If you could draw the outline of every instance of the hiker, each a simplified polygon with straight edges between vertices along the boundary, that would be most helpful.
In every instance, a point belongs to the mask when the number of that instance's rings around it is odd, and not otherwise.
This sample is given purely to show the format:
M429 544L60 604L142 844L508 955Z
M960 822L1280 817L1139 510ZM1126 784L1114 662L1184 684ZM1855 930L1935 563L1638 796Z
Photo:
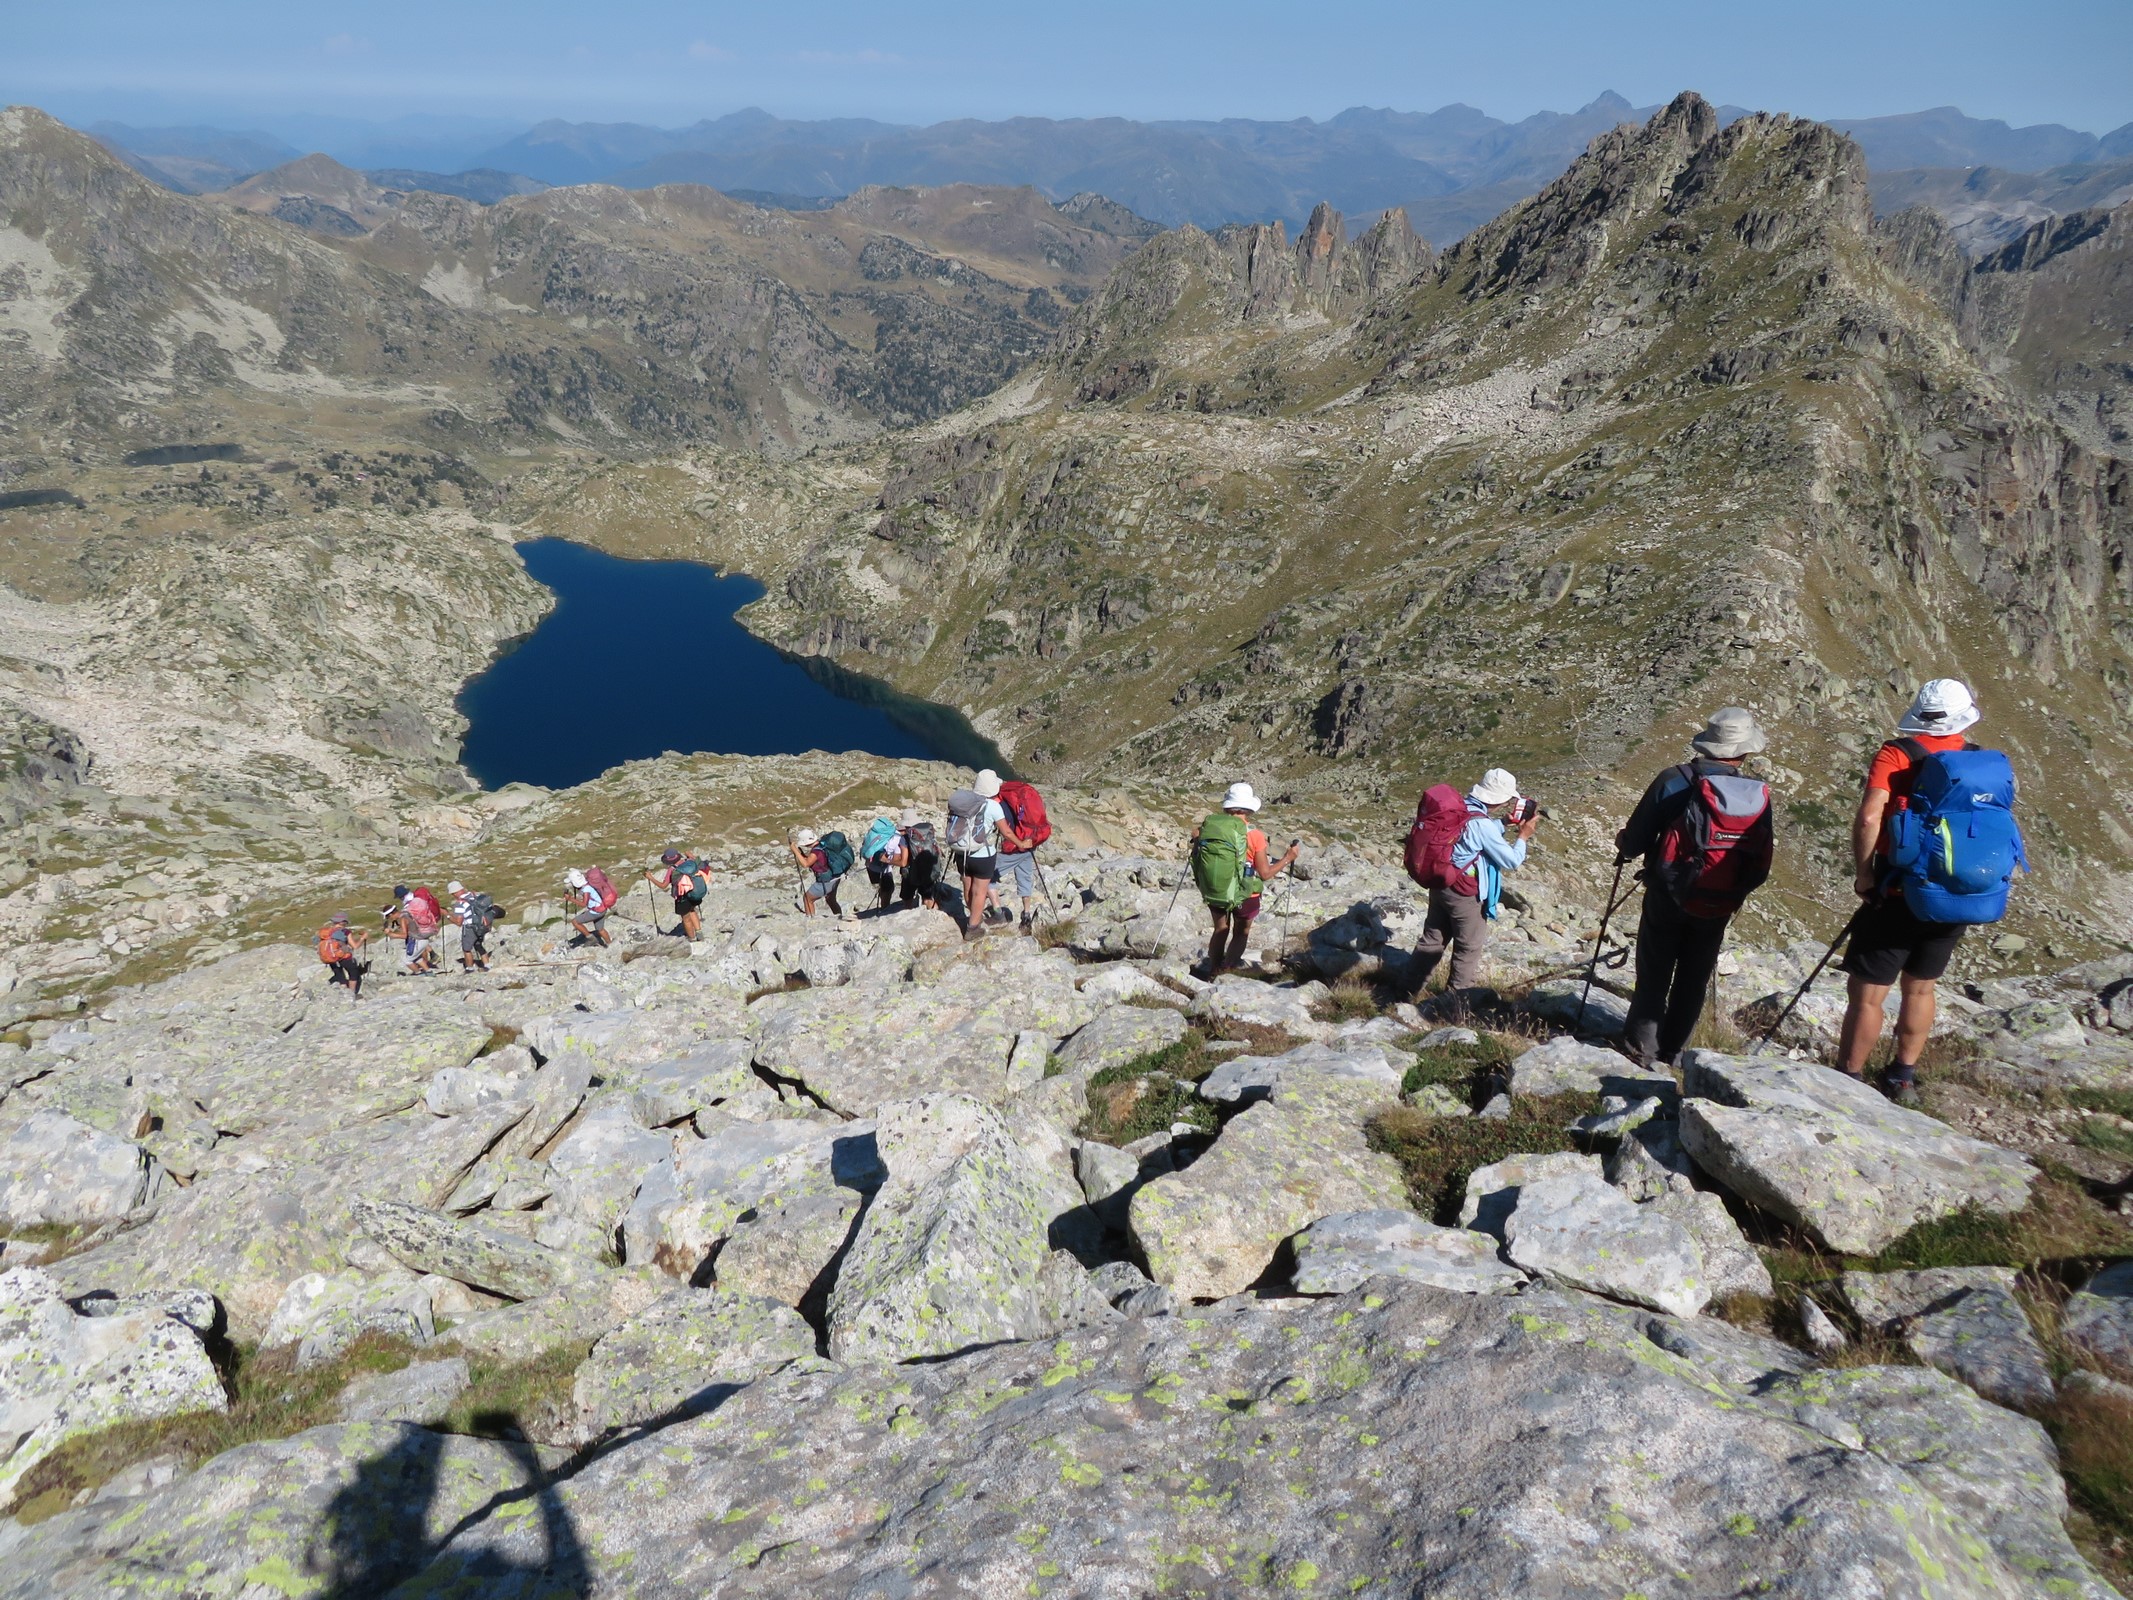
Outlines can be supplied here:
M1636 938L1636 979L1623 1041L1640 1065L1673 1064L1701 1016L1730 918L1770 874L1774 840L1768 786L1741 771L1743 760L1766 749L1766 735L1750 711L1728 705L1712 714L1706 727L1692 739L1692 760L1663 770L1651 783L1616 838L1618 867L1642 855L1644 894Z
M351 919L347 913L335 913L318 932L316 939L319 958L329 969L331 983L348 987L352 1000L360 998L364 968L357 957L367 942L367 933L351 927Z
M1034 930L1039 881L1034 852L1051 837L1051 827L1042 797L1033 786L1022 780L1002 780L997 798L1005 816L999 832L1005 846L996 859L997 882L1004 888L1011 884L1020 902L1019 933L1028 934Z
M1228 786L1219 811L1205 818L1193 835L1191 858L1194 881L1212 918L1212 931L1200 975L1211 979L1242 964L1252 924L1260 912L1265 884L1295 863L1299 847L1294 841L1281 859L1269 862L1269 843L1264 833L1249 824L1263 804L1250 783L1241 780Z
M709 871L699 859L671 846L661 854L661 867L646 872L645 877L648 882L671 893L680 933L693 944L700 939L702 918L701 907L708 890Z
M877 896L874 915L889 913L897 897L899 871L908 876L909 846L898 824L886 817L877 817L869 826L862 840L860 853L869 881Z
M460 957L463 970L490 970L485 938L502 916L501 910L486 893L470 890L456 880L448 884L447 892L452 901L451 919L460 926Z
M410 889L397 885L395 890L408 930L408 957L407 972L412 975L425 975L436 972L435 936L443 920L442 907L433 891L426 887Z
M1916 1070L1937 1014L1937 986L1968 926L1997 921L2004 915L2013 869L2027 866L2025 846L2013 815L2016 781L2004 753L1977 749L1963 735L1981 716L1965 683L1938 678L1921 686L1890 739L1872 757L1852 832L1856 892L1865 903L1855 917L1841 970L1848 974L1847 1006L1840 1034L1838 1066L1860 1079L1884 1026L1887 992L1901 985L1893 1055L1877 1086L1900 1104L1916 1101Z
M1503 768L1491 768L1463 799L1449 784L1429 790L1409 841L1409 871L1419 881L1430 881L1427 916L1409 973L1410 988L1419 996L1450 944L1453 948L1450 988L1456 994L1470 993L1478 984L1489 935L1487 923L1497 917L1503 874L1522 866L1540 815L1537 805L1526 809L1508 837L1501 818L1519 797L1515 776ZM1416 837L1425 839L1426 865L1416 866Z
M966 940L981 937L991 919L988 899L997 875L1003 829L1008 817L998 798L1002 782L993 769L982 769L968 788L955 791L949 798L947 842L959 859L965 910L964 933ZM1019 850L1021 840L1010 834L1007 842Z
M856 914L847 912L838 899L838 889L842 879L854 863L854 853L845 835L835 830L818 836L811 828L796 828L787 841L787 848L793 859L809 876L802 884L797 905L805 915L813 917L817 902L826 903L831 913L842 920L853 920Z
M579 902L579 909L569 918L575 933L572 943L577 946L595 940L603 947L611 946L612 938L603 925L619 899L618 893L605 871L596 865L586 869L570 869L566 874L566 883Z
M940 887L938 876L941 854L938 832L930 820L923 819L915 808L905 808L901 814L897 829L904 843L904 865L899 886L899 902L907 908L922 902L931 909L939 909Z

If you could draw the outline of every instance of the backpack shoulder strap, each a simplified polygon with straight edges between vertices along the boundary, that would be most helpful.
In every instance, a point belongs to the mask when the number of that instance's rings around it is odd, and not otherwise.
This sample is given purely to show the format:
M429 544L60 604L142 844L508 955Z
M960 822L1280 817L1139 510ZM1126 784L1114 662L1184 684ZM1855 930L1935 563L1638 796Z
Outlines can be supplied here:
M1915 766L1923 762L1930 753L1917 738L1909 736L1899 736L1885 742L1885 746L1899 749L1907 756L1911 765Z

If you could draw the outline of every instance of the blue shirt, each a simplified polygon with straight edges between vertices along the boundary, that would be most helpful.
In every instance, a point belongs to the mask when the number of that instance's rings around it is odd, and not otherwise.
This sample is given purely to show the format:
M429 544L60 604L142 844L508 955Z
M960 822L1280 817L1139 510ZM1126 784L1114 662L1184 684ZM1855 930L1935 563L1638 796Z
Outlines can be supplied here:
M1489 919L1497 918L1502 886L1502 873L1522 867L1527 853L1527 840L1508 838L1500 820L1489 815L1486 807L1469 797L1467 804L1469 819L1453 847L1451 857L1453 867L1475 872L1485 915Z

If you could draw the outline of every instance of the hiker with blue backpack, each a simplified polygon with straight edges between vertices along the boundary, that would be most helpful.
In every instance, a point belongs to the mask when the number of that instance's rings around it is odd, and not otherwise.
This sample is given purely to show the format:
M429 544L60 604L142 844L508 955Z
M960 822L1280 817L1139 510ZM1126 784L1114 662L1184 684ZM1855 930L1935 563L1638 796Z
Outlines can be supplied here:
M1299 846L1294 840L1280 860L1271 860L1268 837L1251 823L1262 803L1249 781L1230 784L1219 810L1206 818L1195 832L1191 849L1191 869L1195 884L1212 918L1212 931L1200 974L1209 979L1242 966L1252 926L1260 912L1265 884L1295 864Z
M1901 987L1893 1057L1877 1085L1887 1097L1905 1104L1915 1100L1917 1065L1936 1018L1938 980L1946 970L1966 928L2004 917L2013 870L2027 867L2025 846L2014 813L2016 782L2005 754L1975 747L1963 735L1981 716L1965 683L1939 678L1924 685L1871 763L1853 829L1854 887L1863 903L1850 924L1850 945L1840 968L1848 974L1848 1002L1840 1036L1838 1065L1849 1075L1864 1078L1867 1061L1882 1032L1889 989Z
M831 913L842 920L854 920L856 914L841 906L838 897L838 885L855 863L855 854L845 834L834 830L818 835L811 828L799 827L788 837L787 848L793 859L808 875L801 886L796 908L811 918L818 902L826 902Z
M1617 868L1642 855L1644 895L1635 944L1636 976L1623 1042L1641 1065L1672 1064L1688 1042L1702 1013L1730 918L1769 876L1775 848L1769 789L1762 780L1741 772L1744 759L1765 749L1767 737L1751 712L1731 705L1718 710L1691 743L1692 760L1663 770L1647 789L1617 837Z
M876 817L863 835L859 853L870 883L877 895L876 915L887 914L897 897L899 871L910 881L910 843L898 823L886 817Z

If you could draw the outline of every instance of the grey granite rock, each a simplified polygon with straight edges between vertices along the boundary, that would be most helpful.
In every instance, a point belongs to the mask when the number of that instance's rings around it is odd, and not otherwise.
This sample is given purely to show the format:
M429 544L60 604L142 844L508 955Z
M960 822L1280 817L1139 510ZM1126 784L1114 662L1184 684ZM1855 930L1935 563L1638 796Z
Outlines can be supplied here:
M363 1374L344 1386L335 1404L342 1422L400 1422L429 1427L445 1421L456 1401L471 1384L471 1373L464 1357L455 1356L437 1360L418 1361L394 1372Z
M670 1421L713 1408L738 1388L791 1362L815 1357L815 1332L789 1307L776 1301L730 1292L677 1288L602 1337L574 1378L573 1396L585 1434L594 1438L613 1429L654 1421Z
M1517 1203L1519 1186L1545 1177L1602 1172L1599 1157L1575 1152L1550 1152L1516 1155L1471 1171L1458 1219L1460 1227L1474 1229L1502 1238L1505 1221Z
M1531 1178L1519 1186L1516 1202L1504 1225L1508 1256L1520 1267L1555 1282L1686 1317L1695 1316L1710 1299L1711 1289L1696 1239L1679 1221L1629 1200L1593 1172Z
M1345 1294L1380 1274L1408 1278L1444 1289L1475 1293L1503 1293L1524 1284L1527 1274L1498 1258L1496 1239L1467 1229L1437 1227L1407 1210L1383 1208L1323 1217L1295 1237L1294 1289L1302 1295Z
M1122 1064L1180 1041L1187 1030L1184 1017L1178 1009L1114 1003L1074 1033L1056 1052L1063 1070L1085 1079L1106 1067ZM1081 993L1087 998L1096 999L1085 984Z
M2009 1269L1974 1267L1886 1273L1846 1272L1842 1280L1846 1299L1864 1326L1900 1335L1922 1362L1956 1377L1995 1403L2029 1410L2049 1405L2056 1395L2048 1360L2014 1291L2017 1276Z
M28 1228L43 1224L93 1224L114 1221L152 1198L163 1180L160 1166L141 1146L88 1125L61 1111L40 1109L0 1136L0 1229Z

